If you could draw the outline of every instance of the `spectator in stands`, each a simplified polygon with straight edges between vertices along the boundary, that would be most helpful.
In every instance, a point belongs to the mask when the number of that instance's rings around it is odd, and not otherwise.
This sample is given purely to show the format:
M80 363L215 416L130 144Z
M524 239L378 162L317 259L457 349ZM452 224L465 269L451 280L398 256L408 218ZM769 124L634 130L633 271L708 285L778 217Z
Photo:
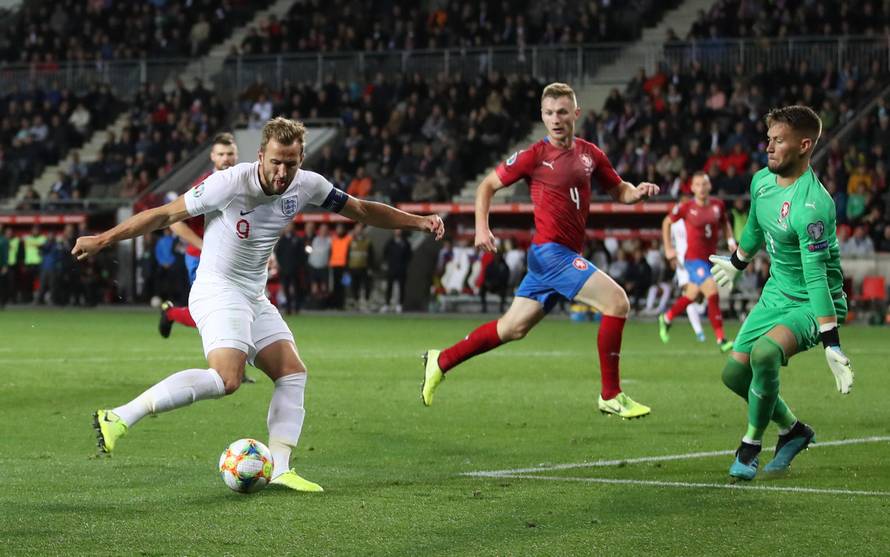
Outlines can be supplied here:
M486 252L481 257L490 257L490 259L484 267L480 290L481 309L482 313L488 313L487 298L487 294L492 293L497 295L499 299L499 307L498 311L502 314L505 310L510 278L510 270L500 250L494 254Z
M210 38L211 28L206 16L201 14L196 22L192 25L189 35L190 43L190 53L193 57L203 52Z
M392 176L390 165L383 165L380 169L380 176L377 180L374 188L378 195L392 203L397 203L409 200L409 196L403 189L401 183L396 178Z
M257 129L262 128L264 123L268 121L272 116L272 103L266 95L265 93L260 93L257 99L250 108L250 129Z
M43 259L41 249L47 241L47 237L41 230L39 226L35 224L29 233L22 238L22 242L24 247L24 265L21 284L22 290L22 298L26 301L37 301L33 298L34 290L34 282L38 277Z
M28 186L25 192L17 206L18 210L35 212L41 210L41 200L40 196L32 186Z
M351 234L352 239L349 245L348 260L348 269L352 290L353 302L358 309L365 311L372 292L372 282L370 271L373 267L374 259L374 250L363 223L356 223Z
M317 233L311 237L311 250L309 254L308 261L310 272L310 290L312 297L315 301L326 300L329 290L329 263L331 251L331 239L329 235L329 228L327 224L321 224L318 228ZM307 241L312 231L307 226Z
M358 198L363 199L370 197L372 190L372 180L366 173L364 164L356 169L355 175L350 182L346 190L348 194Z
M46 241L41 247L42 262L40 267L39 286L34 299L34 304L42 304L52 302L59 305L63 304L62 292L64 288L62 269L66 246L64 233L60 232L56 234L50 234Z
M400 230L393 230L393 235L385 244L383 253L387 284L384 302L381 312L387 312L393 306L396 313L401 313L403 307L406 294L405 288L408 268L412 253L411 246ZM395 285L398 289L398 296L393 304L393 291Z
M155 287L154 294L158 296L163 300L176 300L178 306L182 303L179 286L179 270L177 266L177 257L175 250L177 239L170 228L165 228L155 243L154 249L155 261Z
M344 224L340 223L336 225L334 235L330 238L331 242L329 265L331 272L333 285L331 302L331 306L336 309L343 309L345 304L346 280L349 280L346 275L349 248L352 238L347 232Z
M618 284L624 284L629 267L626 254L621 248L616 251L616 258L612 261L608 267L608 273Z
M285 314L297 313L301 310L305 285L305 273L307 258L305 241L295 230L295 226L292 222L285 230L275 247L275 257L278 263L279 277L282 292L285 298Z
M841 245L841 252L844 256L851 257L861 257L873 255L875 251L872 239L868 236L866 226L860 225L855 227L853 235Z
M646 299L650 287L652 283L652 270L645 257L641 248L635 247L628 262L627 269L624 275L622 285L628 294L632 309L639 310L639 305L641 301Z
M877 242L876 251L881 252L890 252L890 223L883 225L882 229L882 234L878 243Z
M73 128L78 135L81 141L86 140L90 135L90 125L92 118L91 112L86 107L83 102L79 102L74 110L69 117L68 122Z

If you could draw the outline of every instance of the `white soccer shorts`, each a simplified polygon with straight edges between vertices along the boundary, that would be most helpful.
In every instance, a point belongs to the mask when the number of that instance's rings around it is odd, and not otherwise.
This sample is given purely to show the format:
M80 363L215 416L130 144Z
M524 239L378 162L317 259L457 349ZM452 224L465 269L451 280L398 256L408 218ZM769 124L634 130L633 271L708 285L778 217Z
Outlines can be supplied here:
M189 309L201 335L205 357L213 350L219 348L233 348L248 354L248 363L253 365L256 354L278 340L295 341L292 333L278 311L264 295L254 298L231 286L209 283L203 283L199 280L192 287L189 298Z

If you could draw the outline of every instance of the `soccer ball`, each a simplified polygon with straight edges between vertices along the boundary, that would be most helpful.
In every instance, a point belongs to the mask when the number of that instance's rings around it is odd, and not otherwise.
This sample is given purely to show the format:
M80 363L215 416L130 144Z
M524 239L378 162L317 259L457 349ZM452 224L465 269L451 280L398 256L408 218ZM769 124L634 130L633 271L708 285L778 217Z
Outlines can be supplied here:
M273 469L273 457L267 446L257 440L247 438L236 441L229 445L220 457L219 468L223 480L230 489L240 493L253 493L262 489L270 482Z

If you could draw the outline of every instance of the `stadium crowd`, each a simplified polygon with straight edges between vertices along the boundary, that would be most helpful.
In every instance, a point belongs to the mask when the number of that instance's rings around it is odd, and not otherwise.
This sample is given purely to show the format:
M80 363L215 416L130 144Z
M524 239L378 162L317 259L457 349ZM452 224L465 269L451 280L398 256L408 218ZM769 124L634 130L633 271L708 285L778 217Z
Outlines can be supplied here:
M12 197L17 193L20 185L29 183L41 173L45 167L65 157L70 149L78 147L96 131L107 125L123 106L107 85L97 85L80 95L53 83L50 87L44 88L15 84L8 94L0 95L0 198ZM56 193L63 199L86 194L86 189L69 185ZM36 193L31 190L28 195L28 201L33 203ZM85 177L76 176L74 181Z
M890 22L890 4L872 0L854 1L811 2L804 0L787 0L780 2L772 2L765 0L718 0L707 10L701 10L690 31L688 38L701 40L720 41L726 38L746 38L771 39L795 36L872 35L885 33Z
M134 60L146 58L172 58L198 56L206 53L211 45L227 37L256 11L268 5L268 1L227 0L220 2L205 0L142 0L131 2L112 2L88 0L64 0L56 2L25 2L21 9L6 21L0 34L0 60L10 63L25 63L42 72L58 71L60 62L101 63L116 60Z
M421 3L403 0L364 2L354 0L334 3L316 0L296 4L283 19L271 17L249 30L240 47L233 50L232 55L273 54L295 52L314 52L409 50L436 48L543 45L625 41L639 37L643 26L656 22L665 11L676 5L677 1L634 0L622 2L578 2L558 0L545 4L524 0L508 2L437 1ZM381 14L369 19L368 13Z
M372 83L346 84L330 80L318 87L310 83L290 84L275 92L258 80L241 95L238 126L259 127L272 112L296 118L339 118L345 133L338 145L326 145L320 157L311 161L313 169L330 178L339 187L359 197L374 197L394 201L433 201L449 199L462 189L465 181L482 171L503 154L503 148L524 137L533 124L542 85L533 79L517 75L505 76L495 73L470 82L443 76L430 81L416 74L403 78L387 79L378 74Z

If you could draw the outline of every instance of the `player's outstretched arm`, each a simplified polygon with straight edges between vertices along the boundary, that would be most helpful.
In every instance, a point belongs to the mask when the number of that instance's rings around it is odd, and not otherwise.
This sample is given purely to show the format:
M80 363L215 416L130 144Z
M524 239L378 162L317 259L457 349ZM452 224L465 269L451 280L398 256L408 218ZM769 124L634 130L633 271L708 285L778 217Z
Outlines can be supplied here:
M132 216L113 228L98 235L80 237L73 248L71 253L79 260L83 260L94 255L103 249L120 241L136 237L154 230L167 227L188 217L189 215L185 205L184 197L181 196L175 200L165 205L142 212Z
M170 228L177 236L199 250L203 249L203 239L186 224L182 222L172 223Z
M729 251L734 251L739 247L734 236L734 232L732 226L727 219L724 223L724 232L728 247Z
M672 266L676 266L677 254L676 250L673 245L670 232L671 222L670 216L665 216L662 222L662 227L661 227L665 258L670 262Z
M340 214L353 220L372 226L391 229L406 229L423 231L432 233L438 241L444 234L444 223L439 215L430 215L422 216L412 214L382 203L359 199L349 196Z
M634 204L645 200L658 194L661 189L655 184L646 182L642 182L637 186L625 181L621 181L618 185L609 190L610 195L617 201L624 204Z
M490 229L489 224L489 217L491 201L496 191L505 186L498 175L496 171L491 171L480 183L477 187L475 203L475 237L474 246L478 249L493 253L497 251L497 241Z

